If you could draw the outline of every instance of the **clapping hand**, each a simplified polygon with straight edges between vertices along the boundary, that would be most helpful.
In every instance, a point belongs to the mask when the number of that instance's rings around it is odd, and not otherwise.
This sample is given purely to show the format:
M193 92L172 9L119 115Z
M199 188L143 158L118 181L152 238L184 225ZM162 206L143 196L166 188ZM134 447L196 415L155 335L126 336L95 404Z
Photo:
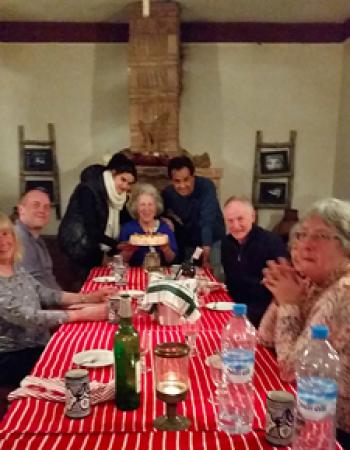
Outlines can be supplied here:
M307 283L290 264L286 259L282 258L277 261L268 261L267 266L263 271L263 277L262 284L271 291L277 304L281 305L284 304L299 304L307 289Z

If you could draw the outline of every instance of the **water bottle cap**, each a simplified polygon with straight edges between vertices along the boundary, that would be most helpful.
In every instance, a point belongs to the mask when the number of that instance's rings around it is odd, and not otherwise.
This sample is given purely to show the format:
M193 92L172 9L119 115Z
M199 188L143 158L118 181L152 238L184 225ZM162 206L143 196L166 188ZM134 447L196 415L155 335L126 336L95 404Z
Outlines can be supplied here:
M329 334L329 330L327 326L323 325L315 325L311 326L311 333L312 339L318 339L322 340L327 339L327 338Z
M233 312L236 316L240 316L245 315L247 311L247 307L246 304L243 304L237 303L233 305Z

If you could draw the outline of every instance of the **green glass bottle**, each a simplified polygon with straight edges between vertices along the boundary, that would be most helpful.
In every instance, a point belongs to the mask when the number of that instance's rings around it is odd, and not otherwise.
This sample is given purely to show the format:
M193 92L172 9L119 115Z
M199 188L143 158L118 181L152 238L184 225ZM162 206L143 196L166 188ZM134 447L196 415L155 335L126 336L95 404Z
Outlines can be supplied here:
M126 411L137 409L140 405L140 356L139 337L137 332L132 325L132 320L131 299L128 297L122 297L120 301L119 312L120 319L119 328L115 334L114 341L115 374L116 392L115 401L118 409Z

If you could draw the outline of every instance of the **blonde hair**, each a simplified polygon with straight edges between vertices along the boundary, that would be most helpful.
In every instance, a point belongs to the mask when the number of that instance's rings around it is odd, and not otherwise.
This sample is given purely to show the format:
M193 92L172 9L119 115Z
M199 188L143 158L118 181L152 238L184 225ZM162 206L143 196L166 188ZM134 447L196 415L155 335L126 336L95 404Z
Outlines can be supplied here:
M13 262L17 262L21 260L22 256L22 246L19 237L18 237L13 224L9 218L6 214L0 211L0 232L3 231L9 231L12 235L14 239L14 247Z
M150 184L144 183L137 183L134 187L127 205L127 208L131 216L136 219L138 218L138 213L137 208L138 204L138 200L141 195L144 194L150 195L154 200L156 207L156 216L159 216L163 211L163 202L161 197L157 188Z

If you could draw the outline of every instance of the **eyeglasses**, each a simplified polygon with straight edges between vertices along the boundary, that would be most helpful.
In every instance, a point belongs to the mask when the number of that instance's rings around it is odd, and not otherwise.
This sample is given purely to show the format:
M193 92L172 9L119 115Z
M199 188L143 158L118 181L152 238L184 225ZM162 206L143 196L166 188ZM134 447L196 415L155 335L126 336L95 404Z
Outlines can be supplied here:
M321 232L323 231L311 233L306 231L299 231L295 233L295 238L299 241L304 241L308 239L314 242L326 242L334 239L339 240L341 240L340 239L338 235L330 234L326 232Z

